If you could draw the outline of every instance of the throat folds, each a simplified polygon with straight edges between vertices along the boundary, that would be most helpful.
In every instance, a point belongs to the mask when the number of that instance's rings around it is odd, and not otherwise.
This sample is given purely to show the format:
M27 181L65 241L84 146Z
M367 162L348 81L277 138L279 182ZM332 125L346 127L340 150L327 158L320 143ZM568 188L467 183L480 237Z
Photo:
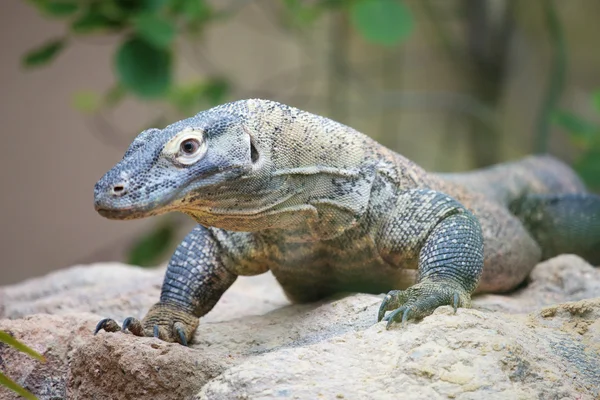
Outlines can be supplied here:
M334 238L355 225L366 210L370 197L371 187L375 177L375 167L371 165L352 169L345 169L320 166L285 169L274 171L269 180L263 181L258 185L249 178L227 188L210 201L210 205L187 208L182 211L188 214L202 225L235 231L253 232L267 230L281 230L290 241L302 242L324 240Z

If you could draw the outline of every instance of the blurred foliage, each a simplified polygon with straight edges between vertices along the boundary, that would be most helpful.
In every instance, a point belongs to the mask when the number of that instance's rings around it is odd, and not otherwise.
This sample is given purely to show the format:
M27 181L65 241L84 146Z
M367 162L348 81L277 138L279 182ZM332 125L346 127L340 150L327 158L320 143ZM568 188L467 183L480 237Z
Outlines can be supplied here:
M227 11L216 11L211 3L205 0L29 0L43 15L64 21L69 30L65 36L52 39L27 53L22 60L22 65L29 68L46 65L56 59L68 46L70 39L94 35L119 35L120 43L114 55L114 70L119 86L124 92L145 100L161 100L183 114L207 106L212 106L226 99L230 85L225 77L215 76L184 84L175 84L173 78L177 55L175 43L179 39L199 39L203 31L213 22L223 20L233 14ZM282 0L288 23L305 26L314 22L327 11L338 10L350 13L355 27L366 39L378 44L389 45L397 44L412 32L413 20L409 11L403 3L397 0L330 0L307 2L300 0ZM119 101L107 101L108 92L103 100L94 97L89 91L75 94L73 103L80 110L88 113L97 111L104 107L114 106Z
M66 40L61 38L50 41L42 45L37 48L32 50L25 55L22 62L24 66L29 67L33 67L43 65L47 63L57 56L62 50L66 44Z
M352 21L357 30L367 39L375 43L391 46L408 37L413 29L413 19L409 10L403 3L393 0L382 0L376 1L368 0L354 1L350 7Z
M145 101L160 101L182 116L190 115L201 109L225 102L232 89L230 80L222 76L210 76L183 83L177 82L174 76L174 69L177 64L177 42L183 40L199 40L202 34L212 23L222 21L231 16L236 9L216 11L214 2L203 0L28 0L45 16L63 21L68 29L68 34L53 39L32 50L23 56L22 65L28 68L41 67L55 60L75 38L96 35L117 35L119 42L114 55L113 66L117 84L103 95L88 90L75 93L72 102L75 108L86 114L94 114L116 106L127 96L131 95ZM377 44L388 46L398 44L409 36L413 28L413 18L407 7L400 0L323 0L319 1L281 0L284 23L291 27L307 28L328 12L347 12L356 30L367 40ZM155 229L137 240L130 250L128 261L131 264L144 266L157 265L172 247L178 225L164 218Z
M132 95L143 100L162 100L180 112L187 112L191 109L214 105L225 96L215 96L215 87L227 88L222 77L208 77L202 84L191 82L185 96L178 96L183 87L175 87L173 76L176 52L173 42L179 37L198 37L207 24L224 16L213 11L206 1L200 0L190 1L184 0L29 0L43 15L64 21L69 32L62 37L55 38L30 51L22 58L22 66L30 68L46 65L57 58L74 38L95 35L118 35L120 42L114 54L114 72L118 82L117 87L100 96L88 91L75 94L73 104L79 110L88 113L98 112L103 108L115 107L126 95Z
M112 59L116 84L103 94L85 90L74 94L72 102L76 109L90 115L97 115L119 105L127 96L162 104L172 113L167 119L172 120L227 101L236 88L235 82L229 76L223 76L214 68L206 68L212 72L183 82L177 79L175 71L181 56L178 47L185 43L199 43L204 33L214 25L228 20L249 0L27 0L45 16L64 22L67 34L52 38L23 56L22 65L27 68L39 68L55 60L77 39L93 36L110 36L118 42ZM472 125L468 142L474 166L480 167L499 160L499 134L492 114L501 106L508 75L507 66L511 65L509 46L515 30L514 10L517 3L511 0L495 2L506 7L494 7L491 1L465 0L459 3L460 24L448 18L448 2L420 0L411 6L420 9L431 24L431 31L454 68L456 75L469 81L471 89L461 102L454 101L459 97L446 96L442 93L428 99L429 106L454 104L458 110L468 116ZM345 22L366 41L390 50L389 54L413 33L416 21L403 0L269 0L263 8L275 12L269 15L286 29L306 33L323 17L330 16L341 34L332 38L333 57L347 56ZM567 50L565 38L554 0L539 1L543 21L552 49L547 89L540 108L533 151L545 152L550 141L549 123L553 122L567 131L572 142L581 154L574 166L591 187L600 188L600 132L598 126L570 112L557 110L565 82ZM166 218L161 219L155 230L140 238L131 249L129 263L140 265L153 265L160 261L173 246L178 224ZM330 85L333 91L348 87L355 71L348 73L347 58L332 63L332 76L341 76L339 85ZM591 100L600 114L600 91ZM398 64L386 68L394 74L400 73ZM391 56L386 59L395 64L399 60ZM385 126L381 131L393 131L394 127ZM480 118L483 113L493 118Z
M582 117L565 110L555 111L553 118L553 122L565 130L569 136L571 142L580 152L579 158L575 161L574 166L577 171L588 186L593 189L600 190L600 124L589 121ZM600 118L600 89L592 95L591 103Z
M19 351L27 354L37 359L42 362L46 361L44 357L26 345L12 337L9 333L0 330L0 342L10 345ZM21 396L27 399L33 400L38 399L34 395L0 372L0 385L4 386L9 389L15 392Z
M174 241L176 237L177 225L170 216L165 216L156 228L145 234L136 240L129 252L127 262L132 265L136 265L145 267L154 266L161 262L166 254L171 250L174 245Z

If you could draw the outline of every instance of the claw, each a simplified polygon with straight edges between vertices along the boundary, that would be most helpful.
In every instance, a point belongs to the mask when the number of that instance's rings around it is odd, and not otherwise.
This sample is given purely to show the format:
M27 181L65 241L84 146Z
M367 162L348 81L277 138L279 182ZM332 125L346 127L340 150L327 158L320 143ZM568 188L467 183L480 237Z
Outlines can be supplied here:
M453 302L454 314L456 314L458 306L459 306L459 293L457 292L455 292L453 298Z
M377 322L381 322L379 321L388 319L384 317L386 311L394 309L398 307L405 302L405 298L406 296L404 291L398 290L392 290L385 296L380 306L378 313L378 318Z
M377 322L380 322L383 318L384 315L387 310L387 306L390 301L393 297L386 293L385 297L381 303L379 307L379 311L377 314Z
M180 322L176 322L174 325L174 330L177 334L179 338L180 344L185 345L183 346L188 346L186 335L183 326Z
M386 329L390 329L389 328L396 319L399 314L402 313L402 316L401 323L403 327L405 323L408 319L408 316L410 311L410 307L403 306L399 308L390 313L388 317L387 318L388 323L387 321Z
M378 313L378 317L377 322L380 322L384 317L385 313L387 310L387 305L392 298L392 296L388 294L389 295L386 295L380 306Z
M132 317L128 317L123 321L122 328L121 328L123 331L128 330L128 329L131 324L133 320L133 318Z
M390 291L381 304L377 318L387 321L386 330L395 322L401 322L402 326L410 319L420 319L429 315L437 308L444 305L451 305L456 314L458 307L470 307L470 293L459 286L455 286L452 282L428 282L424 281L418 283L403 291L401 290ZM391 311L387 316L383 316L387 310Z
M113 319L109 318L105 318L98 322L98 323L94 331L94 335L96 335L100 330L104 330L108 332L115 332L120 330L120 328L116 322Z
M395 313L395 311L398 311L396 310L391 314L390 315L387 319L386 330L388 330L393 322L393 318L392 320L391 315Z
M404 312L402 317L401 324L403 326L404 326L408 319L408 316L411 309L408 307L407 307Z

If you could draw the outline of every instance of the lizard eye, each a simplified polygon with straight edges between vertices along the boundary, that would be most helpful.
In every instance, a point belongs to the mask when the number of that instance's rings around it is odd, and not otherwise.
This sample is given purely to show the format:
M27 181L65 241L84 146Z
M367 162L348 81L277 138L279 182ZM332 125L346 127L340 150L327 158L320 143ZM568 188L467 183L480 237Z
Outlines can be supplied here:
M198 140L194 139L189 139L182 141L180 145L180 150L182 154L187 155L192 155L196 153L200 147L200 144Z
M186 128L180 132L168 142L165 145L162 152L166 158L175 162L179 167L192 165L194 164L204 157L207 150L207 142L205 139L203 131Z

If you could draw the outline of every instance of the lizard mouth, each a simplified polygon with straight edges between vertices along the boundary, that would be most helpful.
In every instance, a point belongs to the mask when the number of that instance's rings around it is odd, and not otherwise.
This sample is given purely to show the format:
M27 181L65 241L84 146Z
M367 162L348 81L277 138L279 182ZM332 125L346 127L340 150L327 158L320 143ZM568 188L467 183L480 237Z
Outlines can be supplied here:
M107 204L100 199L96 199L94 206L95 210L103 217L108 219L119 220L139 219L162 214L170 210L169 204L171 203L170 199L165 202L159 201L133 205L129 204L120 206L112 204Z
M96 206L95 208L98 213L103 217L109 219L118 220L139 219L163 213L160 207L130 207L117 209L115 208L108 208Z

